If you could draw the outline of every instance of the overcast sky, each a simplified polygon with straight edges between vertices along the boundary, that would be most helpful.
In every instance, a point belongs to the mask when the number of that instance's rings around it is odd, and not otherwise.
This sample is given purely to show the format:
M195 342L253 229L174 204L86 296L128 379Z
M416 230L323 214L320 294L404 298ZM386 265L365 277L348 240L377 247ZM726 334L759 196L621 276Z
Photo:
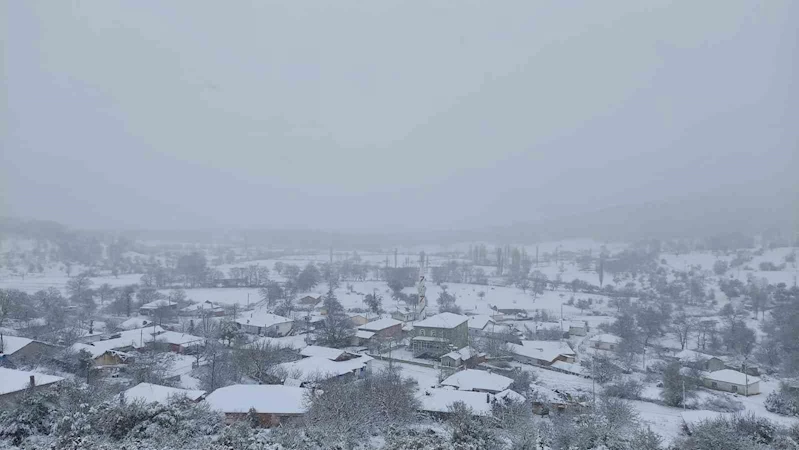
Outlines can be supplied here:
M608 2L328 1L145 2L141 1L4 1L2 145L2 209L9 215L57 220L77 227L172 228L222 226L256 226L337 229L415 229L496 225L620 204L656 201L759 186L777 190L795 187L799 136L799 1Z

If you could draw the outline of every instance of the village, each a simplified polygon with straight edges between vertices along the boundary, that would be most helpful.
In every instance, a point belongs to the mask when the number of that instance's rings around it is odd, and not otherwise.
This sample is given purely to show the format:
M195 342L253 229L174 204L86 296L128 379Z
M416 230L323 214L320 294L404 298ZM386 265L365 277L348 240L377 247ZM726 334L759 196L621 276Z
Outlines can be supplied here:
M63 315L58 330L52 317L26 317L24 308L8 309L0 330L0 405L12 405L34 393L53 390L67 381L110 386L117 401L167 404L180 397L222 413L228 425L250 420L263 429L291 427L308 419L309 404L336 383L356 384L380 372L397 373L413 382L414 412L434 424L465 411L476 418L496 416L498 408L521 404L531 420L558 421L558 416L588 413L609 396L625 399L646 426L656 429L665 442L677 441L686 430L706 420L747 411L789 427L797 420L774 410L766 399L794 388L774 376L776 366L764 367L756 348L758 339L745 340L743 352L722 339L725 320L742 327L757 326L758 318L746 317L751 297L731 298L711 285L716 274L697 263L714 257L703 251L680 255L662 253L650 274L672 270L678 283L682 274L702 279L704 301L690 301L666 318L659 307L645 307L657 281L632 274L644 269L624 268L632 248L580 241L547 245L549 251L513 249L493 267L476 265L483 251L471 248L457 256L423 252L401 265L397 255L322 254L220 265L218 271L240 276L245 267L267 267L259 289L244 277L219 278L209 286L152 290L156 300L140 303L127 314L133 294L148 288L112 288L116 299L86 311L86 293L75 294L75 278L83 280L85 290L113 277L27 275L24 279L3 278L4 291L34 301L61 302ZM47 280L64 282L64 298L55 287L44 293L18 294ZM372 275L349 275L344 267L373 259ZM753 256L762 260L792 259L793 252L778 249ZM759 280L748 270L719 277L722 284L730 280ZM786 272L759 271L757 276L774 276L786 278ZM294 287L305 277L314 278L305 290ZM458 274L466 266L474 282L463 282L469 275ZM600 288L604 276L612 278L611 285ZM773 299L759 308L779 306ZM718 325L708 330L707 320Z

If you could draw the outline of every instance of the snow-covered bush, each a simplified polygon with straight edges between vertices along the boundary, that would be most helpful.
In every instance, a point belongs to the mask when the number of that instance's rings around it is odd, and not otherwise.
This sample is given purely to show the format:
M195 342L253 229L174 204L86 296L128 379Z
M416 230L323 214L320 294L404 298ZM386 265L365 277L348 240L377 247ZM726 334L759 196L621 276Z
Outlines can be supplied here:
M627 380L622 380L609 384L604 387L604 392L606 396L635 400L639 399L643 390L643 384L637 380L631 379L625 379Z
M781 386L779 390L772 391L767 397L764 403L766 409L771 412L784 415L795 416L799 416L799 396L790 392L787 386Z
M728 413L732 413L742 411L745 409L743 403L734 399L733 397L724 395L714 395L704 400L700 405L699 409Z

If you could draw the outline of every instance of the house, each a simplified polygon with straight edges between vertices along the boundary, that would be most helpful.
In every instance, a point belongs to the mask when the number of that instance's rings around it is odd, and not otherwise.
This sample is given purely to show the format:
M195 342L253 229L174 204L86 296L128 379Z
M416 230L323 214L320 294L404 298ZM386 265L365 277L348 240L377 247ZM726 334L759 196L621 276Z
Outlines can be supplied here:
M586 321L562 321L562 331L570 334L568 336L586 336L589 330L588 325Z
M703 377L703 382L706 387L713 389L747 395L755 395L760 393L760 389L759 385L760 379L740 372L728 369L724 369L707 373Z
M416 319L416 313L408 308L402 310L398 309L391 313L391 317L396 320L403 322L408 322L412 321Z
M101 354L106 351L113 350L124 352L144 348L155 340L155 336L165 331L159 326L148 327L123 331L110 336L110 338L83 345L96 348L91 350L86 350L93 354Z
M413 332L414 336L411 340L412 352L415 357L426 355L433 358L439 358L453 350L468 346L468 317L461 315L446 312L429 317L424 320L415 323Z
M299 299L296 304L301 309L307 310L312 309L321 302L322 298L321 296L315 297L308 295Z
M245 314L235 320L240 329L245 332L251 334L262 335L274 337L280 337L288 335L292 330L294 323L292 319L262 311L257 311Z
M611 334L601 334L591 337L589 340L591 347L598 349L606 350L615 351L623 339L619 337Z
M184 397L193 402L197 402L206 396L206 392L201 390L190 390L170 387L148 383L139 383L139 384L121 393L119 397L127 402L133 402L140 401L146 403L153 403L168 404L171 398L175 398Z
M134 356L129 353L108 349L87 344L75 343L70 348L70 350L76 353L84 351L90 354L93 362L94 367L101 368L120 366L131 362L134 360Z
M204 338L188 334L171 331L164 331L154 335L154 342L168 345L170 351L177 353L183 353L188 350L198 348L203 346L205 342Z
M725 360L720 357L713 356L708 359L705 363L705 370L709 372L713 372L718 371L725 369L727 365Z
M177 303L167 300L158 300L142 305L139 309L139 313L142 315L151 317L159 315L164 315L174 313L177 311Z
M354 326L360 326L365 324L369 322L368 321L367 317L361 314L355 313L349 313L347 314L351 321Z
M468 346L461 349L447 353L441 357L441 365L448 367L458 367L465 366L469 368L475 367L486 360L486 355L471 347Z
M295 382L301 386L310 385L314 383L341 377L347 377L356 378L361 376L364 372L370 368L373 358L366 355L361 355L356 357L339 361L335 361L323 356L311 356L295 361L279 364L275 367L279 373L285 374L285 383L290 383Z
M306 400L309 390L304 388L279 385L230 385L216 390L207 396L206 401L211 409L222 412L229 424L246 418L250 410L254 410L262 427L274 427L301 416L307 411Z
M356 336L359 345L366 345L371 342L386 340L394 338L399 338L402 334L402 329L403 323L398 320L390 318L385 318L366 323L360 326L357 331L362 332L359 336L356 332Z
M225 315L225 309L219 305L206 300L205 302L193 304L181 309L178 315L190 317L221 317Z
M119 327L124 330L129 330L143 328L149 325L153 322L149 318L137 317L131 317L120 324Z
M359 358L361 355L354 354L343 350L327 347L312 345L304 347L300 352L300 355L304 357L321 357L336 362L347 361L355 358Z
M46 343L35 340L22 337L0 334L0 361L7 360L14 363L27 362L33 362L39 359L51 356L57 351L57 347Z
M441 386L451 386L463 391L468 391L483 392L495 394L508 389L514 381L510 378L480 370L470 369L466 369L450 376L441 382Z
M64 379L61 377L34 372L23 371L4 368L0 368L0 406L14 401L22 396L29 391L37 391L50 388Z
M481 416L490 416L492 413L492 404L496 397L488 393L439 388L429 388L422 391L416 396L420 403L420 410L431 414L438 417L445 416L451 414L451 407L455 402L460 402L471 408L474 415Z
M567 395L557 390L550 389L543 386L536 385L533 389L532 403L533 405L533 413L539 415L547 415L553 412L562 412L572 403L569 399Z
M486 315L475 315L469 316L468 329L469 331L474 333L479 334L492 331L492 326L496 323L494 319L490 316Z
M560 341L530 341L526 340L519 344L509 343L510 350L513 354L513 358L518 361L524 363L542 366L550 366L557 361L569 363L575 362L575 353L567 344Z

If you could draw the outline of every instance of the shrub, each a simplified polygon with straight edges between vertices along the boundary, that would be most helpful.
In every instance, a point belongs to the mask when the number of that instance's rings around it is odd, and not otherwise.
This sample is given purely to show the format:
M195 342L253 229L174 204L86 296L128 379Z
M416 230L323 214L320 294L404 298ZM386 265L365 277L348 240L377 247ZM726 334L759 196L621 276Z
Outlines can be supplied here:
M640 399L644 387L643 384L636 380L632 379L622 380L606 385L604 390L605 395L617 398L635 400Z
M699 409L703 409L720 412L732 413L741 411L745 409L742 403L729 396L713 396L706 399L701 405Z

